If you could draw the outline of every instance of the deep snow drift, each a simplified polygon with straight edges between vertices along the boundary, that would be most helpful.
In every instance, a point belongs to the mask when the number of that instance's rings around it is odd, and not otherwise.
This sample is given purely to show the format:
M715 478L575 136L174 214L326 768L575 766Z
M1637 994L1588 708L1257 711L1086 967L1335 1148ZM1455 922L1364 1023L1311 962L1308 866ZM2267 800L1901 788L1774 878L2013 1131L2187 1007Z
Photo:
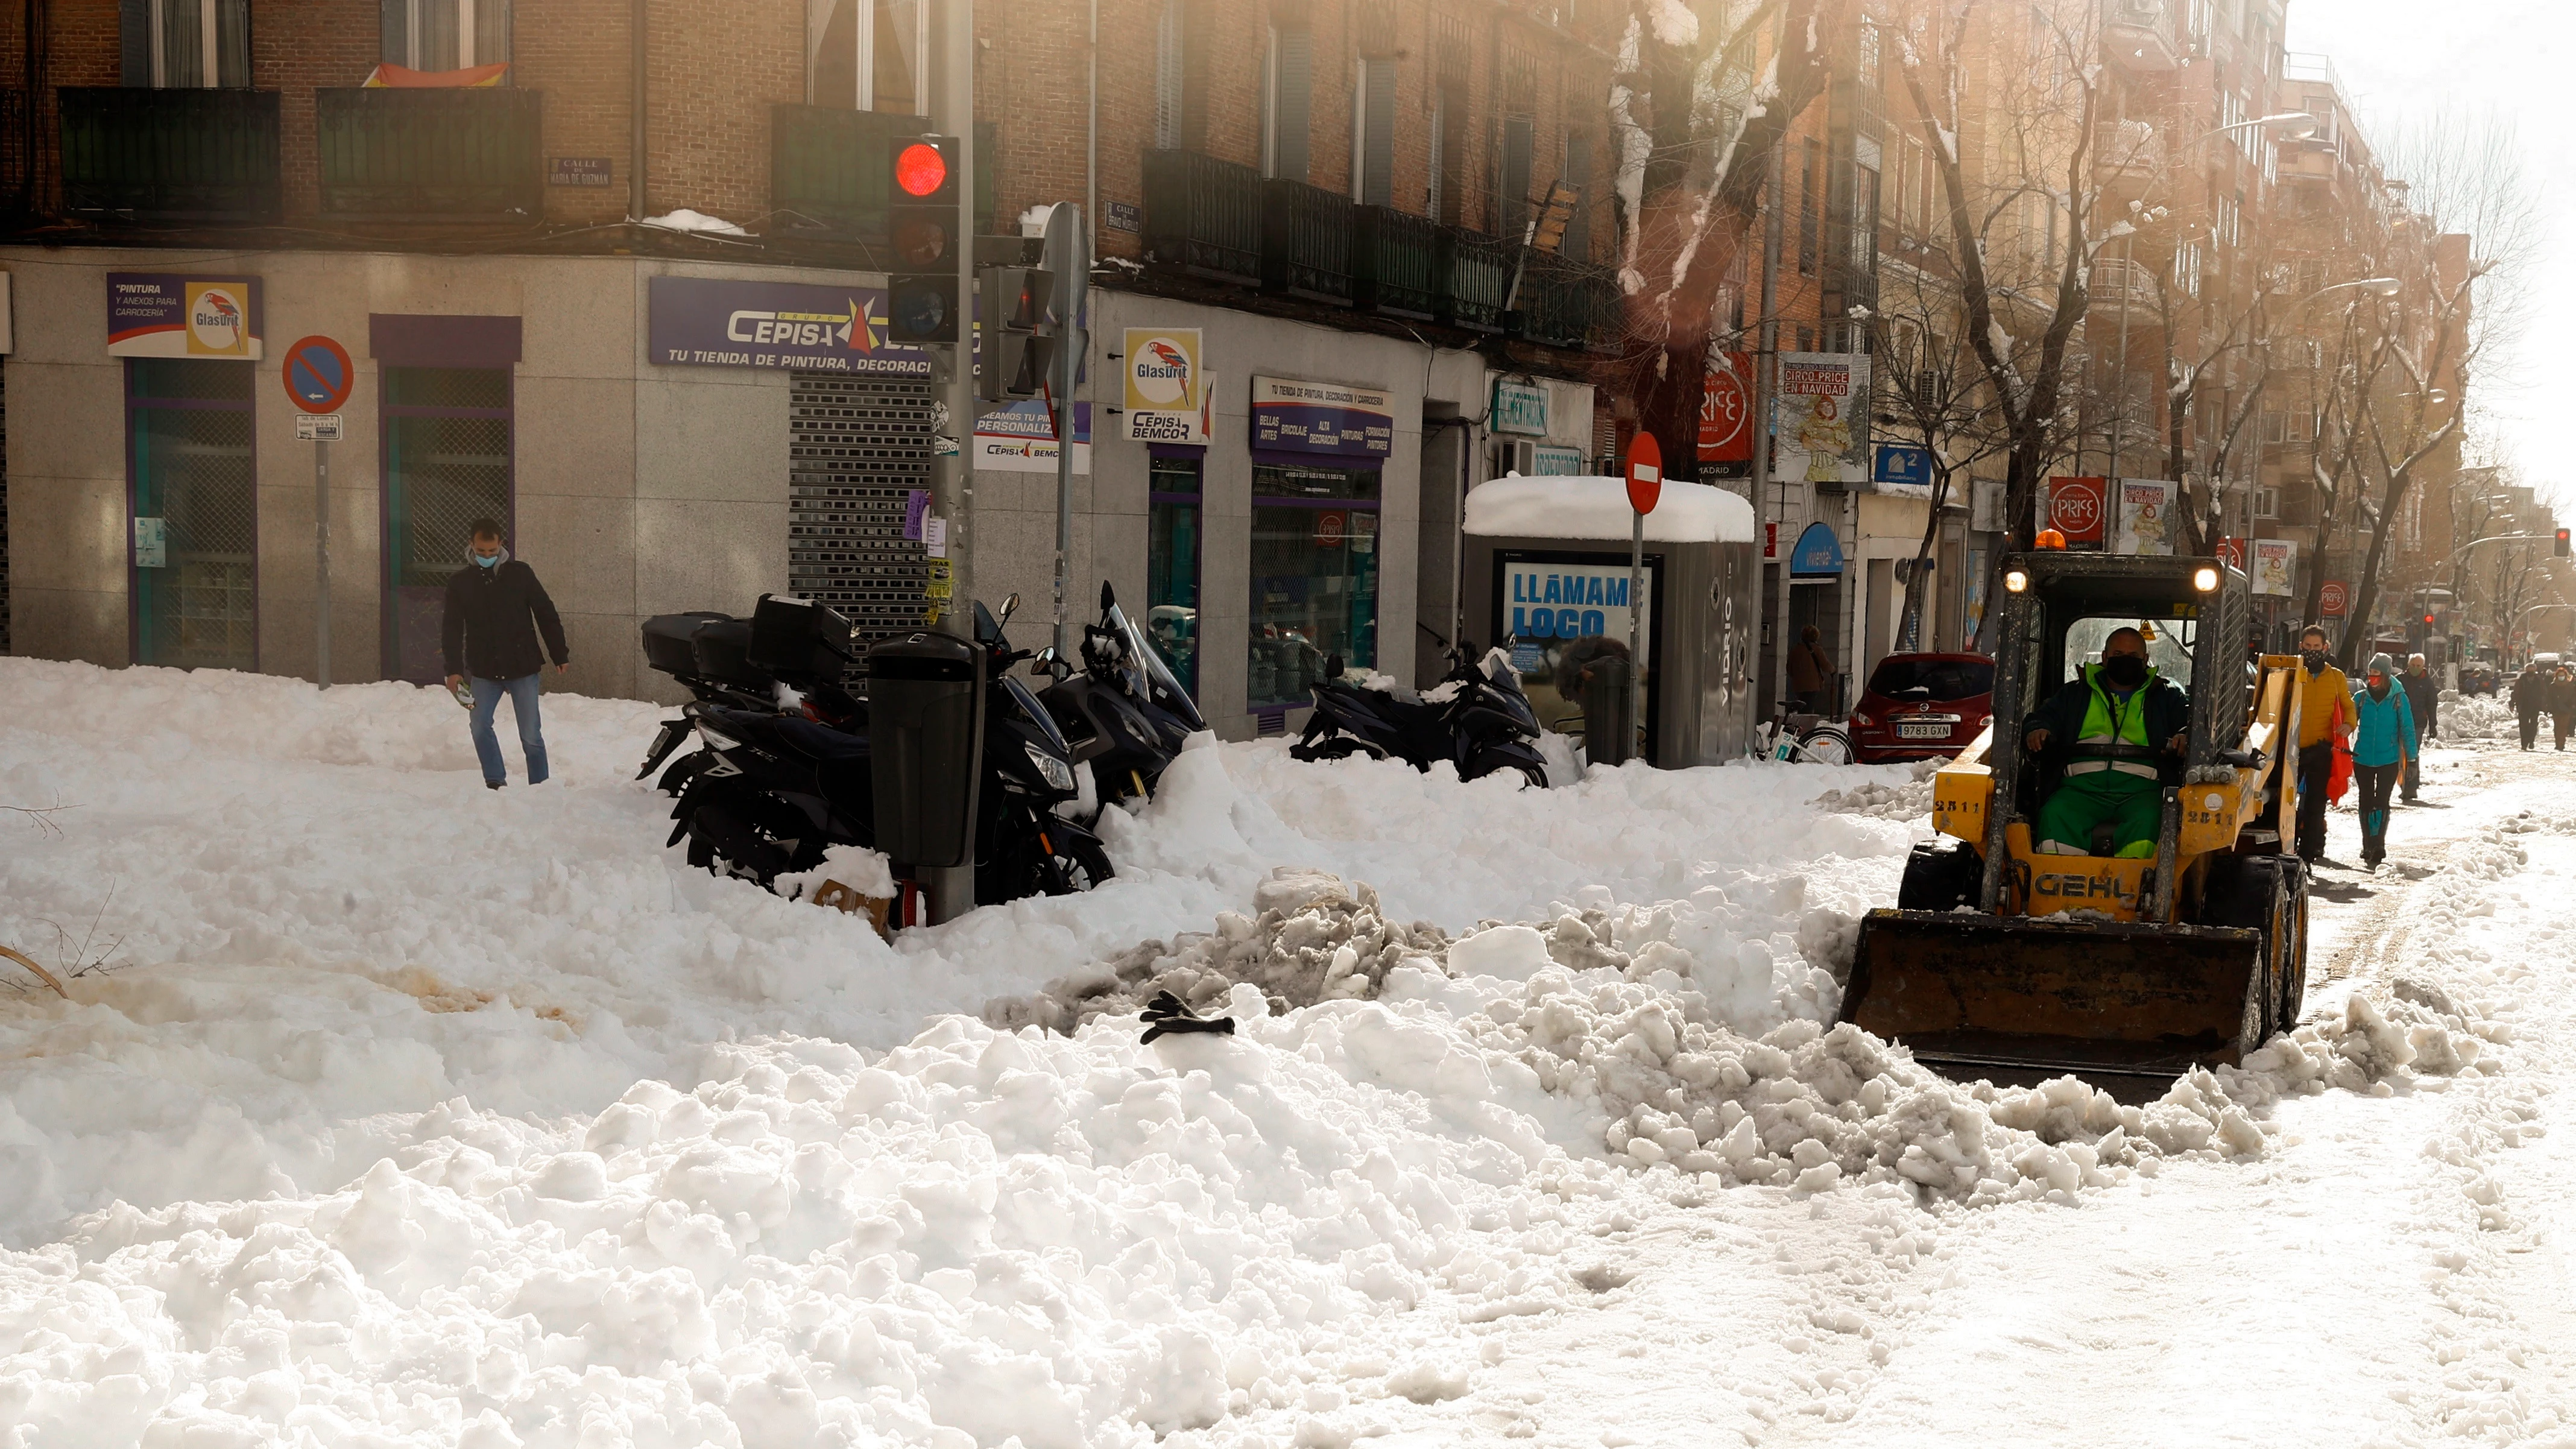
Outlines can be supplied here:
M651 1444L1343 1443L1414 1416L1510 1438L1529 1424L1499 1357L1510 1322L1577 1312L1625 1282L1585 1246L1718 1192L1785 1221L1850 1219L1870 1275L1908 1272L1955 1215L2018 1200L2074 1204L2137 1175L2266 1152L2265 1108L2295 1094L2493 1072L2510 1039L2474 972L2355 983L2244 1070L2195 1075L2162 1104L2124 1108L2069 1081L2021 1092L1942 1082L1862 1032L1828 1026L1855 913L1891 896L1902 853L1922 835L1912 770L1611 770L1545 793L1364 761L1298 765L1276 744L1192 749L1153 805L1105 830L1121 878L1090 896L989 910L887 947L855 920L691 871L663 848L665 800L626 780L659 712L640 703L548 701L557 784L483 792L453 703L430 691L0 660L0 804L66 807L46 827L0 820L0 940L87 975L0 1004L0 1442ZM1238 1035L1137 1042L1136 1004L1160 988L1237 1019ZM2501 832L2467 849L2434 899L2467 931L2478 893L2521 859ZM1816 1286L1852 1275L1855 1259L1821 1255Z

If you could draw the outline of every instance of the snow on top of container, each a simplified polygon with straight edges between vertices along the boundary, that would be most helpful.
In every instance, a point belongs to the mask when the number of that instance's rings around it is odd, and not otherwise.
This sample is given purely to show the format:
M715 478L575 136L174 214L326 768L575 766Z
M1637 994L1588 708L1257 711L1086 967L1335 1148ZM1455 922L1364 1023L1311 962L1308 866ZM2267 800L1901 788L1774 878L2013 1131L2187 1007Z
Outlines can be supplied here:
M1471 536L1627 540L1631 535L1631 512L1623 478L1600 476L1522 476L1514 472L1472 488L1466 497L1465 532ZM1707 485L1667 481L1657 507L1646 519L1645 539L1665 543L1716 542L1750 543L1756 538L1756 520L1750 503L1738 495Z

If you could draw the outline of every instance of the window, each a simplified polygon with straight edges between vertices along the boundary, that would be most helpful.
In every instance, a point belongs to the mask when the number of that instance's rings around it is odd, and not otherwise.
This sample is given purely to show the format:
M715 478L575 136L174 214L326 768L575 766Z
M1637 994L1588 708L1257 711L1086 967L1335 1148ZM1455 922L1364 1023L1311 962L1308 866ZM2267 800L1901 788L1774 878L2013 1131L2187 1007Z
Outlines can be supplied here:
M807 0L807 100L817 106L906 114L928 114L923 82L927 60L922 0Z
M386 547L383 667L386 677L430 684L443 676L440 624L447 578L466 565L469 525L479 517L501 520L515 549L512 380L508 368L386 367L382 368L379 429Z
M1265 176L1305 181L1310 173L1312 78L1312 33L1304 27L1273 25L1269 30L1262 93L1262 171Z
M256 497L252 439L255 366L223 360L131 359L126 364L132 527L132 638L136 664L256 669Z
M2242 200L2240 196L2218 198L2212 227L2213 239L2217 244L2231 248L2240 245Z
M1379 480L1378 471L1255 464L1252 483L1251 604L1247 697L1251 709L1301 705L1332 655L1355 667L1375 665Z
M1435 10L1427 15L1427 46L1433 71L1429 94L1428 179L1425 196L1425 215L1444 225L1462 225L1466 203L1470 89L1473 49L1467 24L1455 15Z
M1391 206L1397 69L1393 57L1364 57L1358 62L1354 101L1352 156L1353 198L1363 205Z
M1876 268L1877 240L1880 200L1880 172L1866 166L1855 169L1849 265L1857 272L1874 272Z
M1199 634L1200 533L1203 463L1200 457L1152 457L1149 478L1148 597L1145 624L1182 686L1195 698L1199 688L1195 665Z
M1823 175L1822 148L1817 140L1811 137L1803 139L1799 172L1800 194L1797 252L1797 271L1801 274L1813 274L1818 260L1819 223L1818 193Z
M2253 516L2259 518L2276 518L2280 516L2281 489L2275 487L2257 486L2251 490L2251 504Z
M2260 423L2262 440L2265 444L2276 445L2286 442L2288 437L2286 414L2276 409L2266 408L2262 411Z
M1163 0L1156 38L1155 147L1171 150L1182 146L1186 62L1184 24L1186 0Z
M380 52L383 60L415 70L437 72L508 62L511 58L511 0L380 0Z
M1925 152L1919 139L1908 134L1896 149L1897 181L1897 224L1901 232L1909 236L1920 235L1926 218L1920 190L1925 166Z
M2197 241L2178 245L2173 258L2174 279L2180 291L2186 296L2197 297L2200 293L2202 277L2202 251Z
M1575 261L1590 262L1589 217L1591 209L1590 180L1593 158L1589 135L1581 129L1569 129L1565 135L1562 180L1575 191L1575 203L1562 238L1561 253ZM1743 249L1737 248L1739 260Z
M1532 173L1535 143L1535 121L1529 116L1507 116L1504 121L1497 199L1496 234L1517 243L1526 233L1531 217Z
M173 88L241 87L249 86L249 0L123 0L119 7L122 83L130 87Z

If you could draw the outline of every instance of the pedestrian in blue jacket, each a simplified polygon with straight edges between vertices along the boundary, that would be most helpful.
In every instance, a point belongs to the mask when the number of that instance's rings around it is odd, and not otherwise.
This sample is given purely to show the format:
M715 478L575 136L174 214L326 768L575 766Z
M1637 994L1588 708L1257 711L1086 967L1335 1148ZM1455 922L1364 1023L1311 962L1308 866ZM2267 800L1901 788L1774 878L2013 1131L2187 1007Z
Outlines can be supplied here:
M2387 653L2374 654L2367 665L2364 684L2353 692L2357 720L2351 742L2355 777L2360 789L2359 803L2365 867L2374 871L2384 858L2391 793L2419 752L2407 692L2396 684L2394 663Z

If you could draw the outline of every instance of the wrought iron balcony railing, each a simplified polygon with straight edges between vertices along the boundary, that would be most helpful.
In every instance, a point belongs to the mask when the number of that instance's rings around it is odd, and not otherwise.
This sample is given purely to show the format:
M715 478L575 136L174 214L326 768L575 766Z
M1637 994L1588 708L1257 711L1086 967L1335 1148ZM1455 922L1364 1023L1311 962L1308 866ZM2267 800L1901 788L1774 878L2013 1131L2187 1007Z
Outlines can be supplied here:
M541 151L542 92L508 87L460 89L324 88L315 90L321 211L334 215L425 220L535 219L542 215L544 196Z
M279 92L242 89L65 87L59 89L61 175L65 210L75 215L142 220L273 222L281 212Z

